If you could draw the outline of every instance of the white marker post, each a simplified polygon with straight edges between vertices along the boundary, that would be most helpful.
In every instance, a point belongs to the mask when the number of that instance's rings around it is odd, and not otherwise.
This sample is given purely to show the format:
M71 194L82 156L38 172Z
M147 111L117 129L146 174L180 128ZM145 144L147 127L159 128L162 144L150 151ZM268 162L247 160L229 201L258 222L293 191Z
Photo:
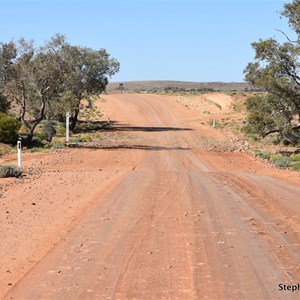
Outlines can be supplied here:
M17 144L17 148L18 164L18 168L21 168L22 166L22 147L21 142L22 141L18 140Z
M214 117L213 119L213 128L217 127L216 126L216 121Z
M68 111L66 114L66 144L70 143L69 142L69 120L70 116Z

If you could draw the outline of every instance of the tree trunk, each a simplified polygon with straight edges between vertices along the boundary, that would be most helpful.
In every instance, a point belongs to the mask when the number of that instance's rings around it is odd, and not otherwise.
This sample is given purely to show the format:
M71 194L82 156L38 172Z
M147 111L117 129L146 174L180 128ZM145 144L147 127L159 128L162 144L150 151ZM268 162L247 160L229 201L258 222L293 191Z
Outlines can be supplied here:
M34 130L35 132L36 127L41 121L42 120L37 120L28 128L27 129L27 134L24 138L24 135L22 138L24 145L29 146L29 147L32 146L33 139L34 135Z
M78 118L79 112L79 108L75 108L77 109L74 109L74 113L73 113L70 126L70 130L74 133Z
M22 142L22 146L26 146L28 147L32 146L33 136L33 134L29 132L25 135L22 135L21 138Z

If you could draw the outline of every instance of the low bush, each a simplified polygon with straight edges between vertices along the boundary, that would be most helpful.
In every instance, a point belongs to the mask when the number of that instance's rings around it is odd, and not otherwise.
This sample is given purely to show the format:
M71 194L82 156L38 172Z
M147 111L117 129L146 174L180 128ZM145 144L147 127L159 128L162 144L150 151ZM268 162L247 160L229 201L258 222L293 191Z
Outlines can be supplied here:
M60 141L58 140L56 141L51 143L51 148L56 149L61 149L66 147L66 145L64 141Z
M271 160L274 164L276 167L286 169L284 168L288 168L291 164L291 161L289 157L287 157L280 155L276 154L271 156Z
M294 154L290 156L290 160L293 162L300 162L300 154Z
M17 119L6 114L0 112L0 142L11 144L17 143L16 142L18 138L18 132L21 126L21 124Z
M266 160L269 160L270 158L270 154L269 152L256 149L257 150L253 150L253 154L256 156Z
M296 171L300 171L300 163L295 163L297 164L293 164L291 167L292 170Z
M270 154L269 152L256 149L252 151L255 156L256 156L269 161L273 163L276 167L283 169L287 169L288 168L296 171L300 171L300 155L296 154L293 155L289 157L285 156L281 154Z
M0 178L16 177L17 179L20 175L21 177L22 171L20 169L15 167L16 166L8 165L2 165L4 166L0 166Z
M58 123L55 128L56 130L56 135L54 136L61 137L65 137L66 135L66 129L64 124L60 123Z

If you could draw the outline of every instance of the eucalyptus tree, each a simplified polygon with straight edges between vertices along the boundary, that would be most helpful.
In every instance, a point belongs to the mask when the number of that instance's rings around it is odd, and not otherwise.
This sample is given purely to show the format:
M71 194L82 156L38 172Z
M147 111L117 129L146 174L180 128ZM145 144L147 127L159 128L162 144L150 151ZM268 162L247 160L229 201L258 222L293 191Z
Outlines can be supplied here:
M67 43L64 36L58 34L53 37L41 47L36 48L32 41L27 41L22 38L18 42L0 43L0 103L6 104L6 99L17 104L19 108L18 118L26 129L27 133L26 140L31 143L35 129L40 122L47 117L50 118L62 118L67 110L70 110L72 119L70 129L74 131L78 117L81 102L84 98L88 100L104 91L110 77L119 71L119 62L115 59L110 57L110 54L104 49L97 50L77 46L73 46Z
M245 70L245 77L248 82L254 86L265 89L266 94L253 97L248 100L247 107L249 114L249 121L248 130L259 132L262 137L264 137L275 132L281 140L288 144L296 144L300 142L300 43L300 1L294 1L284 5L284 9L281 14L288 19L288 23L296 38L292 39L285 33L281 31L285 35L286 41L281 43L273 38L265 40L261 40L252 44L255 51L255 58L254 62L248 64Z
M31 143L36 127L46 116L46 108L48 103L58 98L60 88L63 83L67 69L67 65L61 54L63 48L67 45L65 39L62 35L55 35L50 41L40 48L35 48L32 41L27 41L22 38L16 43L12 41L6 44L2 43L0 54L1 86L6 96L17 104L19 109L18 118L27 130L26 141Z
M66 111L70 110L72 119L71 130L74 130L78 117L81 102L84 98L88 100L104 91L110 77L119 71L119 62L115 59L110 57L110 55L105 49L95 50L77 46L73 46L68 43L63 35L57 34L42 46L38 48L34 47L33 41L27 41L22 38L18 42L0 43L0 105L6 99L17 104L19 108L18 118L27 130L26 141L31 142L37 125L45 118L58 118L62 119Z
M0 112L5 112L9 109L10 105L8 97L5 94L4 88L6 83L8 79L7 69L9 68L12 62L12 60L15 56L16 55L16 51L13 43L8 43L6 44L0 44Z
M119 62L115 59L110 57L110 54L105 49L95 50L90 48L68 45L65 49L64 56L68 66L68 72L66 74L63 86L63 91L61 98L65 104L71 108L71 122L70 129L74 131L78 118L80 109L80 105L83 99L90 101L92 97L97 96L106 90L109 78L113 75L118 72L120 67Z

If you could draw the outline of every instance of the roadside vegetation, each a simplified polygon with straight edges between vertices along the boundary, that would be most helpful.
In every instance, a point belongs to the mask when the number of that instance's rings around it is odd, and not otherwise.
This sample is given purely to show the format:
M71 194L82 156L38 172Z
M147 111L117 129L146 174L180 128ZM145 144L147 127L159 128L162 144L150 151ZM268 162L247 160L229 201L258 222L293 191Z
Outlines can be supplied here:
M296 171L300 171L300 154L296 154L292 152L283 151L281 152L271 154L273 153L256 149L254 151L253 149L253 154L258 157L271 163L275 166L279 168L286 169L290 169Z
M46 152L67 147L68 145L73 145L77 143L82 143L95 141L99 141L101 137L98 130L104 129L107 125L107 121L97 121L97 117L103 115L95 108L91 109L82 108L80 111L80 120L78 120L74 132L70 132L69 143L67 146L65 141L66 133L66 123L56 120L43 120L36 127L34 137L30 145L23 147L23 151L28 152ZM13 127L10 127L10 131L6 135L14 138L10 140L5 140L0 148L0 156L9 153L16 152L15 143L18 137L26 135L26 128L13 117L5 115L4 120L12 120L13 124L17 121L17 127L13 134L10 133ZM10 125L10 122L6 122L5 128ZM1 112L0 114L0 128L1 126Z
M207 91L214 92L239 92L237 93L243 92L256 91L256 88L252 87L246 82L196 82L178 81L158 80L156 81L131 81L123 83L119 82L113 82L108 84L107 90L111 92L118 92L121 88L126 93L167 93L176 93L180 91L183 92L203 92Z
M127 87L127 83L121 87L113 85L115 91L134 93L147 93L151 94L168 95L183 95L188 96L199 95L207 93L219 92L230 93L252 92L257 91L255 88L251 88L247 85L242 83L236 83L236 87L234 83L217 83L219 84L211 83L205 83L206 86L197 87L197 83L192 84L186 83L186 87L183 82L172 82L173 86L168 86L163 80L161 86L157 83L154 87L149 86L148 89L145 81L140 89L137 81L136 85L132 82L128 85L132 87L131 89ZM199 86L202 83L198 83ZM241 84L241 86L238 85ZM191 85L191 87L188 86Z
M244 71L246 82L253 88L243 92L234 92L230 93L233 100L231 108L232 112L225 112L218 118L210 111L202 111L202 113L210 116L209 120L203 124L212 126L225 132L229 131L240 137L247 140L251 146L248 150L258 157L271 163L278 168L300 171L300 66L300 1L293 1L285 5L281 15L287 18L290 27L295 34L291 37L281 31L287 41L281 43L272 38L265 40L261 40L252 44L255 54L254 62L249 63ZM238 138L233 141L237 142Z
M282 44L273 38L265 40L261 40L252 44L255 53L255 57L254 61L248 64L245 70L245 77L247 82L255 87L263 89L266 93L250 97L246 103L246 107L248 115L248 123L244 130L248 133L258 135L263 138L271 136L275 142L294 146L299 145L300 141L300 56L300 2L295 0L285 5L281 15L286 18L293 33L293 37L289 37L286 33L282 32L286 39Z
M104 49L96 50L84 47L74 46L68 43L64 36L57 34L42 46L36 48L33 41L28 41L22 38L17 42L13 41L0 43L0 142L14 145L19 137L25 146L33 148L37 146L48 147L62 142L55 137L61 137L64 133L66 112L70 112L70 129L74 134L78 133L80 126L78 121L80 110L83 106L83 102L87 102L83 111L86 118L92 118L101 114L92 106L101 93L105 91L110 77L119 71L119 62L115 59Z
M16 177L17 178L21 176L22 174L22 170L12 165L2 165L4 166L0 166L0 178Z

